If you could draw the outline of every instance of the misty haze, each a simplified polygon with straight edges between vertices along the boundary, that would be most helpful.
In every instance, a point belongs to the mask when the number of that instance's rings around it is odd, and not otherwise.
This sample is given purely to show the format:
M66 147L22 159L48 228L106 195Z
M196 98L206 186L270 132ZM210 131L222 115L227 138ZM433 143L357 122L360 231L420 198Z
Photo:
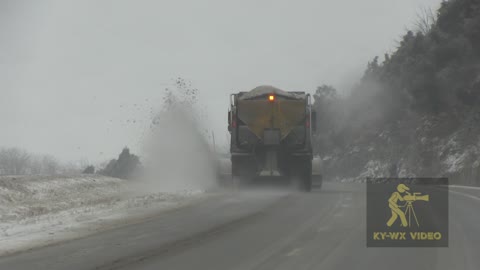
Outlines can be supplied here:
M0 5L0 235L0 269L420 269L480 269L480 225L480 2L473 0L379 0L349 1L306 0L186 1L63 1L1 0Z

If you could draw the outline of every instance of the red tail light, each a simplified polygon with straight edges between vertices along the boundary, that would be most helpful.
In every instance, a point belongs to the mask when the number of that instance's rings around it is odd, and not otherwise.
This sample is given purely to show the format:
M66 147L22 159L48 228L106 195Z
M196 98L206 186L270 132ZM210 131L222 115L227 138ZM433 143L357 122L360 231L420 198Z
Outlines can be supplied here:
M237 126L237 122L236 115L234 114L232 114L232 125L231 123L232 127L232 128L236 128Z

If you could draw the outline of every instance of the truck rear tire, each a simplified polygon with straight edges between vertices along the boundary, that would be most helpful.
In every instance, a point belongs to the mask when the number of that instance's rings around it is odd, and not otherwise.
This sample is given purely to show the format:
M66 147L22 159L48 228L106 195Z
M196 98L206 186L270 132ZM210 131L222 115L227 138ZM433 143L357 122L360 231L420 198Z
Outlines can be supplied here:
M303 171L300 179L301 183L301 187L302 191L306 192L310 192L312 188L312 179L311 166L308 166L311 168L307 168Z
M252 181L255 175L255 164L253 159L249 158L234 158L236 159L232 159L232 185L236 188L243 186L247 184Z
M293 179L296 183L296 185L300 191L305 192L310 192L312 188L312 167L311 162L304 160L300 160L298 161L297 161L293 171Z
M314 182L315 186L315 188L319 190L320 189L322 188L323 182L323 177L320 173L320 175L316 175L318 176L314 177L315 179L316 180L311 182Z

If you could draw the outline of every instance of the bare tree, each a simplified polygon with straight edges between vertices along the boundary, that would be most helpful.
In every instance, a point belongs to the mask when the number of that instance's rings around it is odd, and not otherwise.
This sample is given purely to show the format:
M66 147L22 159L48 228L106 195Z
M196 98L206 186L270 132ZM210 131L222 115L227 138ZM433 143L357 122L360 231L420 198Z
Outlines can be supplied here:
M42 164L42 160L40 156L33 156L30 158L29 167L29 173L32 174L42 174L42 169L43 171Z
M81 166L78 161L72 161L62 165L58 173L65 174L77 174L81 172Z
M418 12L417 13L417 18L414 23L415 28L416 32L419 32L425 35L431 31L432 27L436 24L437 18L435 14L431 8L428 8L424 7Z
M42 174L53 175L58 173L59 166L60 167L57 161L54 157L49 155L45 155L42 159Z
M0 175L13 175L36 174L45 174L50 175L57 174L62 169L60 164L53 156L49 155L32 155L26 151L18 148L13 147L11 148L0 148Z
M0 173L6 175L17 175L26 174L31 156L24 150L17 148L5 148L0 150Z

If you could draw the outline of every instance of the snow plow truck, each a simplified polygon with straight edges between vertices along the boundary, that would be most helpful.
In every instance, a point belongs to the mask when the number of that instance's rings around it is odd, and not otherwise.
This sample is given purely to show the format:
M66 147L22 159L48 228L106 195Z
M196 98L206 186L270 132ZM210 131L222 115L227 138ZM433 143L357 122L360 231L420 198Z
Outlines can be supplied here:
M231 141L230 146L232 170L232 177L234 181L248 181L262 177L280 177L289 179L295 182L300 189L307 192L311 190L312 184L312 134L315 130L316 120L316 112L312 110L311 96L304 92L287 92L271 86L260 86L250 91L235 93L230 96L230 106L228 114L228 126Z

